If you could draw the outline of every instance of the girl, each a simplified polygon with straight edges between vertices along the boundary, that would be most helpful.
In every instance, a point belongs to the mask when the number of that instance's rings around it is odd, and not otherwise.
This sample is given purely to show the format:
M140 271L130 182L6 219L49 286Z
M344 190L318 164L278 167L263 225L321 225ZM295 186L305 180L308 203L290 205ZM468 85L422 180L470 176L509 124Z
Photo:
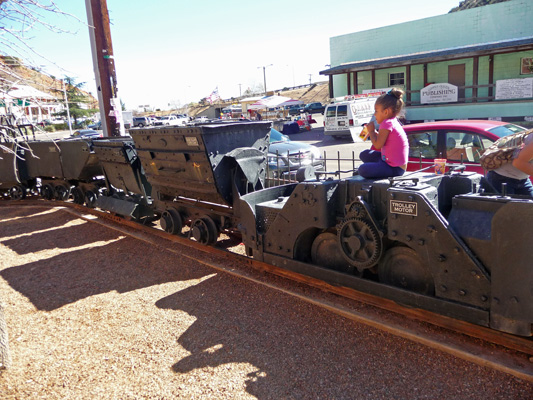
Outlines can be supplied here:
M403 175L407 167L408 153L408 143L407 138L402 126L396 118L402 109L404 104L402 98L404 92L401 89L393 88L386 93L380 96L375 103L375 115L376 123L379 124L379 133L375 129L374 121L366 124L373 147L377 150L365 150L360 153L360 158L363 164L359 166L358 173L365 178L376 179L398 176Z

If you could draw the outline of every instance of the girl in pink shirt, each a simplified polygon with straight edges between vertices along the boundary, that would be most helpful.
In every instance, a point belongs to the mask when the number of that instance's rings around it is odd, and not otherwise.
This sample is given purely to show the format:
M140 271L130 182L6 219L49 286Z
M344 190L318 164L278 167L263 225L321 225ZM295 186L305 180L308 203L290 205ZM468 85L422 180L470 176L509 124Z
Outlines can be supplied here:
M404 130L396 117L402 109L404 104L402 97L404 93L401 89L393 88L386 93L380 96L375 103L375 116L376 122L379 126L379 132L375 130L375 126L373 121L366 125L371 142L376 150L365 150L360 153L360 158L363 164L359 166L358 173L365 178L376 179L398 176L403 175L407 167L408 155L408 141Z

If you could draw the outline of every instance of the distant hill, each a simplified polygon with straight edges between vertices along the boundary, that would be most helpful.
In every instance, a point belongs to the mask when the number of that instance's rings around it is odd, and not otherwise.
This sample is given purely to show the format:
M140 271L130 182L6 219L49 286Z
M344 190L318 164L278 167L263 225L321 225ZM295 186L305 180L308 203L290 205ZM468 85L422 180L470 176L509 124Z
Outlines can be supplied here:
M38 69L24 64L22 60L16 57L4 56L0 56L0 89L4 91L8 89L15 84L26 85L51 95L61 101L64 97L63 92L62 80L42 72ZM98 100L89 92L81 90L82 94L86 96L90 102L88 106L94 109L98 109Z
M499 3L508 1L510 0L464 0L459 3L459 6L453 8L448 12L450 13L464 10L483 6Z

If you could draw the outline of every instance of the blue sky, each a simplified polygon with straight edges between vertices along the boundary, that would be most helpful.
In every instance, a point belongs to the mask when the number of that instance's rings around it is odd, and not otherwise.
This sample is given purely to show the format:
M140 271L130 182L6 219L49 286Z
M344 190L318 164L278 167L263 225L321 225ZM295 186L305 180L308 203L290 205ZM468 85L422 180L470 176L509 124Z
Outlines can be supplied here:
M250 87L263 85L263 66L272 65L266 68L267 90L325 80L319 73L329 62L329 38L335 36L443 14L459 4L459 0L411 0L402 2L389 0L373 1L363 0L301 1L273 0L259 2L203 0L189 1L175 1L107 0L111 23L111 32L117 73L118 93L128 109L133 109L142 104L164 107L170 104L182 104L208 96L216 86L223 98L238 96ZM64 11L77 16L82 22L62 16L49 15L46 22L57 25L72 33L57 34L41 29L31 32L29 43L36 51L55 63L35 58L33 64L43 66L44 71L58 77L66 75L74 77L90 91L95 92L94 76L84 0L55 0L56 5Z

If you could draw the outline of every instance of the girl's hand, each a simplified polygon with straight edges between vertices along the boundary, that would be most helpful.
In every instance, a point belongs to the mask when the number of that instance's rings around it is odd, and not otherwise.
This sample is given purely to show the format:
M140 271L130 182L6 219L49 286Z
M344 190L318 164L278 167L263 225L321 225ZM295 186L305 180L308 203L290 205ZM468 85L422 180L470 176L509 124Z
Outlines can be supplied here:
M375 127L374 122L370 122L366 124L367 129L369 132L373 132L375 131Z

